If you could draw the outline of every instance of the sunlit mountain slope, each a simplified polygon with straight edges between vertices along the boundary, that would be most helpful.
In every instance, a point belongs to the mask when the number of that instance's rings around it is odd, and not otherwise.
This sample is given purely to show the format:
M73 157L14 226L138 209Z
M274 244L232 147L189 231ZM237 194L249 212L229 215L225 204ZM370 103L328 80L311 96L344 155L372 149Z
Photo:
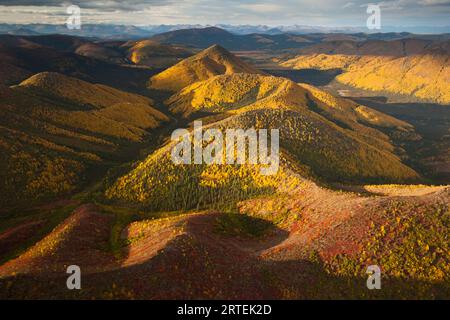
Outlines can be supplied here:
M195 55L180 62L174 66L152 77L149 82L150 88L171 91L177 91L195 82L205 80L213 76L224 74L239 73L262 73L253 67L245 63L220 46L215 45Z
M357 44L352 42L344 43L327 43L309 47L301 50L301 55L281 63L282 66L297 69L341 69L345 72L337 77L336 80L345 84L364 89L412 96L416 98L444 104L450 104L450 83L449 42L435 43L428 41L408 40L388 42L380 41Z
M214 117L205 119L209 128L218 128L223 132L230 128L279 129L282 152L281 168L277 175L264 177L258 173L259 166L208 165L175 165L170 156L175 142L170 143L157 151L107 188L106 195L112 199L136 203L152 209L169 210L187 209L236 200L297 185L304 177L331 182L382 181L412 181L420 178L417 173L402 163L395 153L389 137L373 127L388 128L403 132L412 131L412 126L371 109L346 100L332 97L313 87L299 85L287 79L253 74L234 73L230 75L220 75L187 87L166 101L171 111L188 117L198 111L217 113L222 120L215 121Z
M60 74L47 72L34 75L17 86L3 87L1 91L0 126L2 133L0 141L2 163L0 187L3 195L1 199L4 204L19 204L27 200L35 200L72 191L84 180L84 171L93 164L99 164L103 161L117 159L124 147L142 142L149 138L151 130L159 127L160 123L169 119L152 107L152 101L147 98L127 93L102 85L96 85Z

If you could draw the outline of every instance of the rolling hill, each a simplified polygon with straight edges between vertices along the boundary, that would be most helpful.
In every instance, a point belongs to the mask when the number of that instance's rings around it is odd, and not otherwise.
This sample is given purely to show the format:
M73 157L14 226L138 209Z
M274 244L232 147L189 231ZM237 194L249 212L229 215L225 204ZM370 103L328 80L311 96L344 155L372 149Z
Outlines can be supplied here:
M169 98L166 103L174 114L181 114L186 117L197 111L213 112L230 111L257 104L269 108L279 108L287 105L292 106L299 105L312 107L312 100L307 99L315 98L314 107L335 117L348 124L362 122L370 125L382 127L397 127L405 130L412 129L411 125L375 110L357 104L349 100L333 96L329 93L307 84L297 84L285 78L253 74L243 74L238 73L214 77L204 81L195 83L183 89Z
M97 43L89 42L90 43L85 43L75 48L73 52L79 55L96 59L101 60L112 63L126 63L127 60L122 51L117 49L118 48L108 46L101 43Z
M450 104L450 90L449 67L450 47L449 42L436 42L421 40L408 39L399 41L372 41L360 43L350 42L334 42L317 45L301 50L301 55L280 63L284 67L299 69L342 69L344 72L336 77L337 81L359 88L374 91L380 91L411 96L416 99L445 104Z
M92 84L85 81L63 75L58 73L50 72L41 72L25 80L19 84L19 88L35 89L41 92L44 92L49 95L55 94L57 97L73 101L80 105L85 105L92 108L99 109L110 107L118 103L127 103L136 105L143 104L148 104L152 103L151 99L122 91L100 84Z
M23 36L0 35L0 46L11 47L43 49L51 49L55 50L61 54L74 54L106 62L110 64L132 64L147 66L154 68L166 68L171 66L177 62L192 55L192 52L182 47L162 44L151 40L109 41L101 41L91 38L85 38L73 36L54 34L56 35Z
M169 91L177 91L195 82L205 80L215 75L237 73L263 73L253 67L245 63L220 46L215 45L193 56L182 61L168 69L152 77L149 82L149 87L153 89L157 89Z
M244 35L238 35L227 31L217 27L206 27L204 28L198 28L170 31L153 36L151 40L155 41L162 44L167 44L189 46L203 49L211 46L217 44L231 50L265 50L296 49L304 47L312 43L320 42L321 36L296 35L287 33L275 34L260 34L256 33Z
M161 44L153 40L140 40L138 41L130 41L123 44L120 48L122 50L126 50L127 59L135 64L148 66L154 68L167 68L175 64L181 60L192 55L192 53L186 49L179 47Z
M250 110L259 109L282 109L300 111L309 110L314 112L346 129L355 131L371 143L380 144L392 149L392 147L386 145L387 137L379 131L370 127L376 127L380 129L397 131L401 133L413 131L413 127L409 124L367 107L348 100L336 97L312 86L304 84L297 84L287 79L278 77L248 74L233 74L214 77L206 81L195 83L169 98L166 102L171 112L189 118L199 112L237 114Z
M280 143L282 151L281 168L277 175L265 177L258 173L258 166L246 165L239 166L227 165L174 165L171 160L171 151L175 143L168 143L106 189L106 195L110 199L134 203L153 210L183 210L212 205L220 205L224 200L229 202L282 189L288 189L301 183L302 178L313 179L329 182L345 181L349 182L376 181L405 182L419 179L419 175L405 164L393 153L395 149L387 135L371 127L385 128L405 132L412 131L412 126L364 106L339 98L333 99L321 91L307 86L301 86L287 79L254 74L235 73L216 76L204 81L192 84L170 98L166 102L171 111L187 117L198 111L220 114L219 120L205 118L209 128L217 128L223 132L228 128L276 128L280 130Z
M281 48L293 49L276 52L280 57L293 52L301 55L284 62L285 68L343 69L339 81L355 81L364 86L382 86L384 90L409 90L418 97L426 93L430 99L446 99L448 45L429 36L411 39L409 34L260 34L236 35L217 28L179 30L143 40L107 41L56 35L29 37L0 36L0 299L430 299L447 299L450 294L449 268L450 186L411 184L432 182L411 157L415 150L424 162L441 161L438 165L446 166L447 114L419 103L412 109L405 105L399 110L374 98L349 99L332 95L327 89L267 74L222 48L256 51L240 52L239 56L257 55L266 50L261 62ZM174 164L171 156L177 141L171 141L170 134L175 128L186 127L192 141L194 121L202 121L204 129L215 129L225 137L228 129L279 129L280 169L274 175L262 175L265 164ZM67 266L74 264L82 268L82 290L66 290ZM368 265L381 266L383 290L366 290ZM202 148L211 147L216 140L204 138ZM127 30L103 25L104 32ZM425 121L428 116L443 121ZM215 155L227 151L215 148ZM129 26L129 32L142 32Z
M65 52L73 52L81 46L91 43L92 39L85 38L81 37L64 35L58 34L53 34L49 35L27 36L29 37L23 36L22 38L28 41L32 42L41 46L54 49L58 51Z
M16 85L34 74L47 71L60 73L90 82L105 84L123 90L135 92L141 94L145 93L145 83L154 72L144 68L137 68L132 65L118 64L118 62L127 60L125 54L115 49L124 43L104 44L99 48L100 44L94 44L87 40L81 41L78 37L63 36L55 37L51 36L39 37L38 41L33 37L0 36L0 83L7 85ZM117 58L118 51L124 58ZM67 48L58 42L67 43Z
M85 176L87 169L124 157L123 151L150 138L150 131L158 127L161 122L168 121L167 117L152 107L153 102L148 98L124 92L102 85L95 85L81 80L50 72L45 72L33 76L16 86L2 88L1 93L0 126L2 133L0 140L1 156L3 165L1 171L2 181L0 187L3 195L1 199L3 206L25 205L25 200L31 202L72 192L82 184L91 179Z
M336 40L326 41L296 50L302 55L317 54L342 55L365 56L381 56L398 57L422 54L433 48L439 48L449 53L449 45L447 41L435 41L426 39L414 38L406 38L408 39L394 40L372 40L362 41L342 40L340 41Z
M0 266L0 297L7 299L12 297L30 299L53 297L63 299L83 298L124 299L405 299L441 299L447 297L449 290L446 233L448 229L448 210L449 188L422 187L422 194L406 193L402 196L369 194L364 195L343 191L333 191L307 182L290 194L274 195L240 202L237 214L212 211L155 214L141 213L139 219L117 224L117 216L131 217L133 211L115 211L91 204L79 206L59 225L41 240L17 257ZM66 266L75 263L83 269L83 291L68 290L62 284L66 279ZM366 290L366 266L375 264L383 267L383 290ZM391 190L401 190L402 186L384 186ZM0 244L3 236L15 230L0 233Z
M151 39L152 40L159 43L166 44L188 45L201 48L207 48L213 45L218 44L225 46L233 42L236 36L229 32L219 28L215 27L206 27L208 28L192 29L186 29L171 31L153 36Z

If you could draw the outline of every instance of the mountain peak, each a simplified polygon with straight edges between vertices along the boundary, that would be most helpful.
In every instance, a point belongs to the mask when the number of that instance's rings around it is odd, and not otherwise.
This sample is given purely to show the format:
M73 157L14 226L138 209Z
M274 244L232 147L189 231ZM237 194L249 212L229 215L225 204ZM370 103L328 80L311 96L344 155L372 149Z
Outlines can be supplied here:
M215 27L208 27L204 28L184 29L171 31L155 35L151 39L157 42L164 44L169 44L186 45L195 47L200 48L206 48L212 45L217 43L226 44L232 44L233 42L238 40L235 35L225 30Z
M64 81L69 81L72 83L78 82L82 82L81 80L69 77L59 73L44 71L46 72L41 72L34 75L23 81L19 84L20 86L31 87L51 87L61 85Z
M212 54L228 55L232 55L231 54L228 50L221 46L217 44L215 44L202 51L203 53Z
M241 60L223 47L216 44L184 60L150 79L150 87L154 89L173 91L177 91L187 86L199 81L203 81L218 75L238 73L259 74L263 73L252 66Z
M122 91L100 84L95 84L76 78L54 72L40 72L21 82L17 87L25 90L32 89L44 93L49 94L53 97L57 97L73 103L77 103L83 106L87 106L99 109L110 107L122 103L128 103L148 105L152 105L152 99Z

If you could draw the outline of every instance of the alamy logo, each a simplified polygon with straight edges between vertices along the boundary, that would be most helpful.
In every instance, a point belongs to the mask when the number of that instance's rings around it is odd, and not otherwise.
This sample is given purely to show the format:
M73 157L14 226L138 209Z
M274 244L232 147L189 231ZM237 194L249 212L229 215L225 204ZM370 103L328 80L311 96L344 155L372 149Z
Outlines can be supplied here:
M214 164L262 164L260 171L262 175L272 175L277 173L279 168L279 129L270 129L270 153L268 148L269 132L267 129L225 129L225 136L221 130L212 128L203 130L202 121L194 121L194 129L192 133L185 129L178 129L173 132L171 137L172 141L177 141L177 144L173 147L171 155L172 161L176 164L205 164L209 165Z
M80 30L81 28L81 10L79 6L74 5L70 5L67 9L66 11L70 16L67 18L66 23L67 28L71 30Z
M379 289L377 290L381 289L381 270L379 266L375 265L372 265L367 268L366 272L369 276L367 280L367 288L370 290Z
M371 14L370 15L367 20L367 28L370 30L377 30L381 29L381 9L379 5L371 4L367 6L367 14Z
M66 273L71 274L67 279L66 284L66 285L69 290L73 290L75 289L80 290L81 288L81 270L79 266L75 265L70 265L67 269Z

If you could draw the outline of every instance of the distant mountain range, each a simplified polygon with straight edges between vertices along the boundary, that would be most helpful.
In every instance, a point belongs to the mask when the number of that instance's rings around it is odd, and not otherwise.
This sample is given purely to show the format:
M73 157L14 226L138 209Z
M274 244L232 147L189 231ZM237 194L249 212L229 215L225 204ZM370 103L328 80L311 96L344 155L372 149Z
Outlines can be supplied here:
M162 44L167 44L189 46L203 49L213 45L218 44L230 50L236 51L243 50L272 50L295 49L303 48L317 43L333 41L350 41L357 42L371 40L382 40L386 41L412 38L433 41L446 41L450 39L450 34L434 35L415 35L408 33L376 33L372 34L360 33L344 34L346 33L313 33L304 35L288 33L274 34L260 34L256 33L243 35L238 35L217 27L176 30L159 34L152 37L151 39Z
M8 35L0 35L0 67L0 82L9 85L22 81L34 73L45 71L61 72L87 81L104 80L107 85L122 88L127 82L128 90L143 90L133 82L128 82L129 76L118 77L110 75L132 73L144 83L154 74L148 74L144 81L145 70L137 68L125 68L120 64L144 66L154 70L169 68L164 73L152 78L152 89L161 89L161 84L168 89L167 83L171 83L174 90L178 90L194 81L205 80L205 75L216 74L216 70L232 70L236 72L257 73L241 67L239 71L230 69L220 61L204 61L196 56L191 58L196 62L195 69L183 64L174 65L207 47L218 45L228 50L246 52L265 50L277 53L277 66L286 69L298 69L340 70L344 73L335 79L353 87L376 91L384 91L433 102L448 104L448 61L450 44L449 35L441 35L417 36L405 33L371 34L319 34L297 35L288 34L270 35L257 34L245 35L237 35L216 27L208 28L179 30L163 33L143 40L117 41L109 41L63 35L18 36ZM56 62L49 63L42 57L53 57ZM104 73L93 72L104 69Z
M124 39L150 37L156 33L133 26L100 24L83 24L81 30L71 30L67 28L65 24L55 25L57 24L0 24L0 34L23 35L25 36L30 35L63 34L85 37L92 37L110 39L112 38L117 39Z
M63 24L58 25L54 24L0 24L0 34L27 35L50 34L65 34L89 37L94 37L110 39L112 38L117 39L144 38L159 34L178 30L189 29L196 29L208 27L217 27L237 35L259 34L274 35L287 34L334 33L354 34L352 33L366 33L371 34L379 32L372 32L364 27L332 27L316 26L296 25L284 26L250 25L229 25L223 24L211 26L212 25L194 25L188 24L166 25L154 25L140 26L124 25L102 24L83 24L81 30L70 30ZM429 34L439 34L450 33L450 26L436 27L417 26L413 27L399 27L387 26L382 29L382 33L404 33Z

